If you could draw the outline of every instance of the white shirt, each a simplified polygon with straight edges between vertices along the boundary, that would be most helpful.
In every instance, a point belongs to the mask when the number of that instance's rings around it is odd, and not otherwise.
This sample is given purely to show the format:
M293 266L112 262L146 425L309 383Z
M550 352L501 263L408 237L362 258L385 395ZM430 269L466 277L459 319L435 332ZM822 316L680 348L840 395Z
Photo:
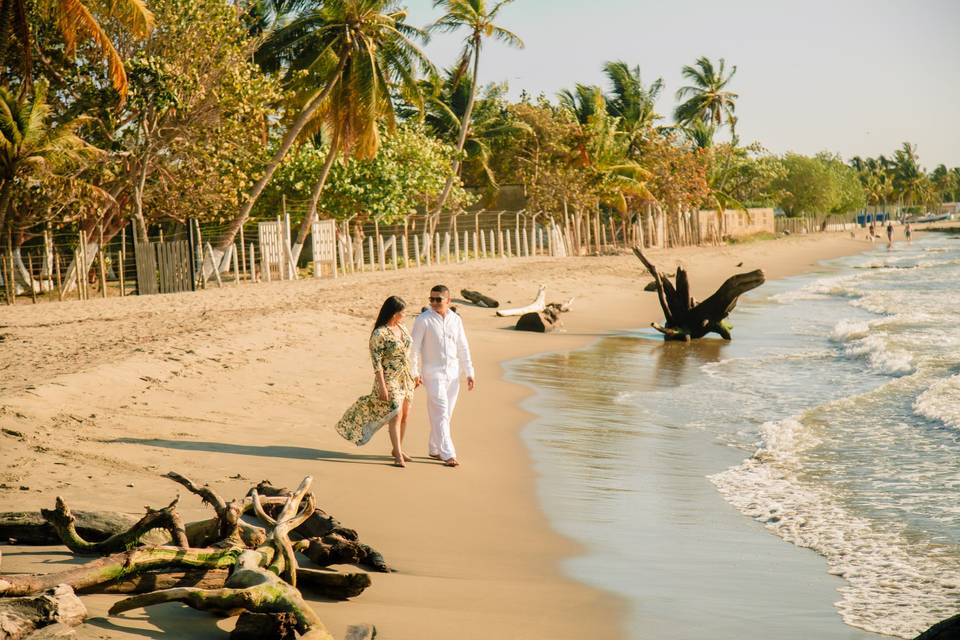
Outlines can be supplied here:
M411 356L412 372L414 376L424 375L428 377L443 374L451 376L459 376L460 366L462 365L468 377L475 377L468 343L466 338L462 321L458 314L449 309L444 317L430 308L416 317L411 334L412 339Z

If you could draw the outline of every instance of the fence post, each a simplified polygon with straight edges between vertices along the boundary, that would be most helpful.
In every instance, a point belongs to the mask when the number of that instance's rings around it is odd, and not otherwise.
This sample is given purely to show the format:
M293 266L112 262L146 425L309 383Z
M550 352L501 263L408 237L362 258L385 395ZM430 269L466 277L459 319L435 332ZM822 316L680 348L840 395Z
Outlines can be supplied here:
M406 233L401 237L402 245L402 252L404 263L405 269L410 269L410 261L408 241L408 236Z
M369 262L370 270L373 271L375 270L375 260L374 245L374 241L372 236L367 236L367 250Z
M257 282L256 266L255 255L255 248L252 242L249 245L249 252L247 256L249 261L249 280L252 284Z
M484 259L487 258L487 250L486 235L481 230L479 233L479 240L480 254ZM475 240L474 244L476 250L477 246L477 237L475 234ZM477 232L474 233L477 234Z
M64 292L62 284L61 273L60 254L54 248L54 262L56 277L58 296L59 301L63 301Z
M391 254L391 258L393 265L393 270L398 271L397 247L397 236L392 234L390 242Z
M125 297L125 259L126 255L125 251L126 245L126 223L121 228L121 246L118 255L118 273L120 285L120 293L121 297Z
M421 256L420 247L419 236L417 233L414 237L414 244L415 260L417 268L421 268Z

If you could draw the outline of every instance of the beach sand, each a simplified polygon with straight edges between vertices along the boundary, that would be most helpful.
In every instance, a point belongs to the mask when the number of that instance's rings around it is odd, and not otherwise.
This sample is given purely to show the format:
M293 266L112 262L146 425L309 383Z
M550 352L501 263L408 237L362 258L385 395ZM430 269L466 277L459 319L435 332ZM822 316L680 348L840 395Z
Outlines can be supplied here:
M501 362L533 353L574 349L614 330L640 327L663 319L654 294L642 292L650 278L633 255L557 259L492 260L390 273L212 289L197 293L0 308L0 426L23 433L23 438L0 434L0 510L36 510L62 495L71 508L141 512L143 505L162 506L183 490L159 475L174 470L215 487L225 497L239 497L262 478L290 488L310 474L319 506L359 532L362 540L380 550L397 572L372 575L373 586L352 602L314 602L318 613L338 638L349 623L372 622L386 638L622 638L626 621L622 601L563 576L560 561L578 553L578 546L554 532L537 503L534 469L518 433L529 418L518 406L529 390L502 380ZM480 290L510 306L527 305L542 282L549 302L577 298L562 331L546 335L513 332L511 319L496 318L490 310L460 304L477 368L477 390L461 393L454 419L454 436L462 466L452 470L426 458L427 423L423 397L417 394L405 448L417 460L405 469L392 468L386 429L362 449L343 441L331 427L353 400L370 390L371 376L366 344L373 318L387 294L404 296L413 312L426 302L428 289L440 281L457 293L462 288ZM844 234L819 234L718 247L650 251L650 257L665 271L680 261L689 269L695 297L702 298L733 273L762 267L770 279L811 271L820 260L867 250L872 245ZM91 618L81 638L177 637L217 638L234 623L172 604L107 618L114 596L86 596ZM3 573L59 570L78 561L61 549L2 545ZM194 495L181 495L180 511L187 521L210 516Z

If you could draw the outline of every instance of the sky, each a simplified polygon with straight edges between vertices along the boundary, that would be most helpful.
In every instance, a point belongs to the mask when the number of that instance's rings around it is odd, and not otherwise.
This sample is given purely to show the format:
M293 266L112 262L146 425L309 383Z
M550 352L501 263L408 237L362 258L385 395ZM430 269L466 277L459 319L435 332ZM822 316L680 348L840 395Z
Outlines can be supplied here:
M739 94L736 110L741 143L757 141L772 152L813 154L825 150L845 157L889 155L905 141L917 144L921 163L929 170L937 165L960 166L960 0L669 0L516 0L501 10L497 23L522 37L526 46L519 51L496 41L486 41L480 64L480 83L508 82L512 99L524 91L554 98L558 91L580 83L606 85L601 69L604 61L621 60L640 67L645 85L660 77L667 84L658 103L658 112L671 121L676 90L684 84L680 70L702 56L738 67L729 89ZM437 66L451 66L462 48L463 33L434 35L424 49ZM409 22L421 27L442 15L431 0L405 0Z

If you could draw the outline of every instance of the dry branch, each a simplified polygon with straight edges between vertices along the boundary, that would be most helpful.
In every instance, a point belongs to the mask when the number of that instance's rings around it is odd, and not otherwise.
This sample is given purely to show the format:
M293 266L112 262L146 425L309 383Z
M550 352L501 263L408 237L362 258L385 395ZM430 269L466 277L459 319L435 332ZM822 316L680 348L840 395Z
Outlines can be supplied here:
M479 292L466 289L461 289L461 295L468 301L478 306L489 308L496 308L500 306L498 301Z
M39 595L4 599L0 603L0 637L4 640L19 640L23 638L34 637L35 630L59 624L71 627L78 625L86 618L87 610L68 585L59 585Z
M56 531L65 545L72 551L79 554L108 554L127 549L138 543L146 533L155 529L163 529L169 532L175 546L188 547L189 545L183 522L175 508L178 502L179 497L162 509L156 510L146 507L146 515L126 531L113 535L101 542L88 542L81 537L75 527L76 519L61 497L57 496L54 510L41 509L41 514Z

